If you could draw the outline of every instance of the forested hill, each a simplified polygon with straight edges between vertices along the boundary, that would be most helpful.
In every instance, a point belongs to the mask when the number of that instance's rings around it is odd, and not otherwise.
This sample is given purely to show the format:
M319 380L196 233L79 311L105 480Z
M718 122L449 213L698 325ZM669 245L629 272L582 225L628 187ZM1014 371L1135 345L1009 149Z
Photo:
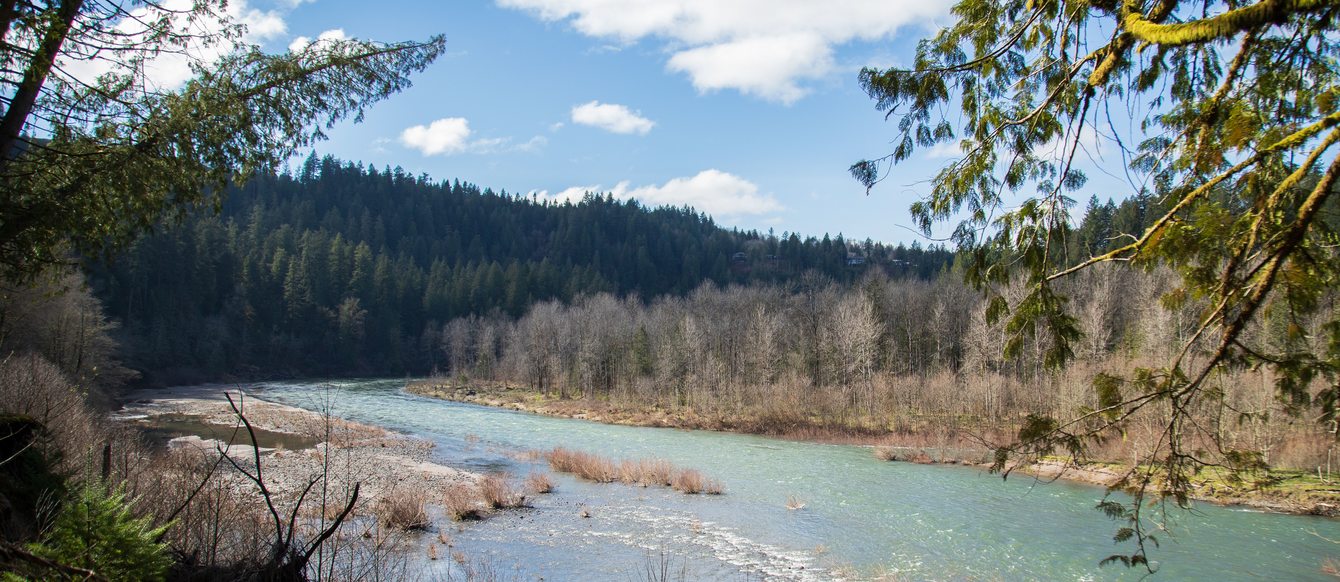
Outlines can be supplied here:
M893 247L865 242L728 230L689 208L646 208L637 203L592 195L576 205L546 203L457 181L436 182L395 170L381 170L329 158L309 158L294 175L263 175L229 192L219 213L206 212L135 243L111 263L94 266L92 279L110 314L122 321L131 364L163 382L199 380L234 375L429 373L442 323L468 314L518 316L535 301L604 292L648 298L688 292L709 280L718 284L793 281L805 272L818 272L840 282L851 282L873 267L896 277L930 277L947 267L953 254L941 247Z

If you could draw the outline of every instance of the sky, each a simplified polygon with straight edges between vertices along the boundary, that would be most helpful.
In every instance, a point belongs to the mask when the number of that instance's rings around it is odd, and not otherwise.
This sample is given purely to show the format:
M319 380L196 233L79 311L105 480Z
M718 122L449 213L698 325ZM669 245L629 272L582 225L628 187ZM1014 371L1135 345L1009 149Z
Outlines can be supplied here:
M858 85L857 72L864 66L888 67L910 64L916 42L948 19L946 3L921 0L387 0L376 3L348 0L234 0L229 9L252 27L251 40L274 52L298 49L319 38L354 38L379 41L421 40L445 34L448 51L413 80L414 86L370 108L361 124L341 123L316 150L319 154L446 179L554 200L579 199L585 191L606 192L652 205L691 205L725 226L805 235L844 234L848 239L928 243L913 231L907 207L928 192L927 179L950 160L942 149L917 153L870 194L847 173L851 163L888 154L896 130Z

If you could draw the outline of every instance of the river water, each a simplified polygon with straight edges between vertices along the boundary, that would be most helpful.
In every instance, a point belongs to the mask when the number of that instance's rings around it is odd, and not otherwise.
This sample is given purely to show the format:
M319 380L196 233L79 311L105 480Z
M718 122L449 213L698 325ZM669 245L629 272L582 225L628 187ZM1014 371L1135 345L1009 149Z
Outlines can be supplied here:
M1117 526L1094 509L1103 489L1069 483L1040 483L1019 474L1006 481L975 468L881 462L867 448L786 441L736 434L605 425L423 398L404 392L405 380L265 383L247 388L265 399L318 410L329 400L333 414L433 440L437 461L477 471L506 471L518 476L546 468L541 461L518 460L516 452L562 446L619 458L656 457L699 470L724 482L725 496L683 495L667 489L592 484L555 474L556 493L538 498L533 509L516 510L450 529L455 549L477 559L483 557L505 578L525 580L642 580L648 564L668 559L675 579L698 580L803 580L872 579L925 580L1078 580L1140 579L1145 570L1097 565L1107 555L1131 551L1130 545L1110 541ZM1281 515L1201 504L1192 511L1172 511L1169 528L1150 555L1159 568L1154 580L1323 580L1322 562L1339 554L1340 520ZM788 497L804 501L803 509L787 509Z

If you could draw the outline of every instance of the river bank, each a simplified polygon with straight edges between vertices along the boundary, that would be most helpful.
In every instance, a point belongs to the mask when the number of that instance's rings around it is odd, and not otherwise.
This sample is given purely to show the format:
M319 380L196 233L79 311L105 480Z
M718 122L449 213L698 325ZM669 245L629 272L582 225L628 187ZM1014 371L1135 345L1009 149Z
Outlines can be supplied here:
M442 491L457 485L474 485L482 476L430 461L433 442L319 412L263 400L222 384L137 391L126 396L113 418L141 430L150 442L180 452L211 456L225 450L230 457L251 464L259 452L268 486L282 495L298 491L307 484L312 475L324 475L331 490L348 491L359 482L361 498L372 504L399 491ZM253 427L250 433L239 423L226 395L230 395Z
M621 407L605 401L556 399L525 388L498 383L462 382L440 379L409 382L406 391L421 396L506 409L547 416L578 419L607 424L753 434L792 440L872 447L874 456L883 460L933 464L952 464L984 468L991 466L992 451L982 444L983 435L955 434L951 431L893 431L859 427L834 427L816 423L793 423L782 425L761 419L745 419L699 414L690 409L669 410L652 407ZM1228 506L1238 506L1286 514L1340 517L1340 483L1299 471L1273 471L1238 481L1219 471L1204 471L1193 479L1194 500ZM1016 468L1013 472L1044 481L1061 480L1110 487L1119 482L1131 467L1115 462L1092 462L1079 466L1058 460L1048 460Z

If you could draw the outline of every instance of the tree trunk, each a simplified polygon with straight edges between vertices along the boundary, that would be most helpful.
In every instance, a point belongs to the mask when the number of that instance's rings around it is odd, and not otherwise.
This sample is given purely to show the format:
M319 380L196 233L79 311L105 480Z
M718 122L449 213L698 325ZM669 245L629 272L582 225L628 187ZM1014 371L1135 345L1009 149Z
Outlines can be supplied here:
M51 70L70 29L82 6L84 0L64 0L57 10L57 17L45 33L36 53L30 62L4 116L0 121L0 164L16 154L13 149Z

